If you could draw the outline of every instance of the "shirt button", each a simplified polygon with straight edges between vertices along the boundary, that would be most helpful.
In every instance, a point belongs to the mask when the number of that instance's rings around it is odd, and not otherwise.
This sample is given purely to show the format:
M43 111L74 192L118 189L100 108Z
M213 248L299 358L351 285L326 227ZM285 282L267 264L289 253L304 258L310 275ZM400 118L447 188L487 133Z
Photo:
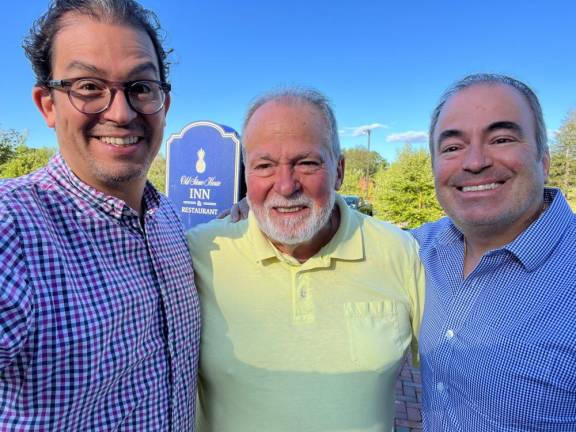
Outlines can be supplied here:
M444 391L445 388L443 383L442 382L438 382L436 386L437 391L440 392Z
M445 337L448 339L452 339L454 336L454 331L452 329L448 329L445 334Z
M301 290L300 294L301 298L306 298L307 292L306 294L306 290Z

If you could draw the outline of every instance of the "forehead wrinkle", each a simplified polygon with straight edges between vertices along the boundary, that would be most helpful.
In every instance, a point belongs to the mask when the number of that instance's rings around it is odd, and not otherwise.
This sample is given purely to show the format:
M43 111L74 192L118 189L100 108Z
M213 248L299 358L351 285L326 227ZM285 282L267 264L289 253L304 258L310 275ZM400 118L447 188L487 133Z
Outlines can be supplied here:
M75 60L66 66L65 71L69 71L80 70L98 76L103 76L107 73L102 69L94 65L80 61ZM158 71L156 66L152 61L147 61L135 66L128 74L129 77L135 75L148 71L153 71L156 75Z
M104 71L96 66L80 61L75 60L68 64L64 70L67 71L79 70L83 71L97 75L103 75Z

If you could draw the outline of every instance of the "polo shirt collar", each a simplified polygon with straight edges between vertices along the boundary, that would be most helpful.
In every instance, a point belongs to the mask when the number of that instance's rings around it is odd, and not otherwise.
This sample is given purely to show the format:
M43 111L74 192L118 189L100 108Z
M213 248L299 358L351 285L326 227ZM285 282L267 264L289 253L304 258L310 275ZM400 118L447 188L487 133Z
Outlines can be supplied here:
M362 232L357 219L350 208L346 204L343 198L339 195L336 196L336 205L338 205L340 212L340 224L339 228L329 243L320 250L317 255L328 255L332 258L348 261L360 260L364 259L364 246Z
M272 258L276 258L275 249L271 242L267 239L259 228L253 211L250 211L248 215L247 224L248 224L247 235L250 241L256 262L262 263L267 260Z
M312 257L302 265L326 266L330 264L330 259L337 259L351 261L356 260L360 260L364 258L364 247L361 229L352 212L341 197L336 195L336 205L338 205L340 212L340 225L337 231L328 244L327 244ZM251 241L256 261L262 263L270 259L281 259L281 254L264 235L259 228L253 212L250 212L248 218L248 230L247 234ZM285 261L289 262L290 260L283 257Z

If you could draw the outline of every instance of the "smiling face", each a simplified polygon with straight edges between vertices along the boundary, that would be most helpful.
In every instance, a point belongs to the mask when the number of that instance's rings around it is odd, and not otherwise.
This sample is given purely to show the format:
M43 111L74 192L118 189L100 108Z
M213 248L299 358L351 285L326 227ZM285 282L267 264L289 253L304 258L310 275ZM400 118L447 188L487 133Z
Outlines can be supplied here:
M141 194L145 183L147 171L162 142L165 117L170 102L169 95L162 111L152 115L142 115L131 109L122 90L117 92L110 107L102 113L91 115L82 114L72 106L65 91L57 90L48 91L38 87L33 90L33 96L49 127L55 128L61 153L75 175L86 183L103 192L123 198L131 194ZM63 26L54 39L52 61L52 79L56 80L83 77L92 77L117 82L145 79L158 80L160 75L158 61L152 42L145 32L126 25L101 22L86 16L69 13L63 17Z
M270 101L258 108L247 124L244 135L246 160L247 197L261 230L274 242L281 245L296 245L308 242L314 243L320 238L322 230L327 226L334 206L335 192L340 186L343 178L343 160L335 161L330 148L325 120L316 109L308 104L278 101Z
M549 167L548 153L538 156L536 144L534 118L527 102L521 93L512 87L501 84L477 84L460 91L450 98L443 107L433 134L434 144L434 157L433 166L437 197L444 210L467 237L476 234L498 237L507 242L514 238L528 226L540 212L543 204L543 190Z

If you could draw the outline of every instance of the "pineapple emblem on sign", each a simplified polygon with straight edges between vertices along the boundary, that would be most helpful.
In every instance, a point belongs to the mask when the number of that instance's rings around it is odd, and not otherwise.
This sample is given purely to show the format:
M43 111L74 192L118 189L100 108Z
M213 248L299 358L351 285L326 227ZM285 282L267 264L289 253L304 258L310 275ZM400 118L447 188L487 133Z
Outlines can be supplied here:
M167 196L178 211L185 230L199 224L208 222L224 210L230 208L239 198L241 188L240 167L240 141L237 132L227 126L207 121L200 121L187 124L179 133L171 135L166 145L167 157Z
M206 164L204 160L205 156L205 152L203 148L200 148L197 153L198 159L196 163L196 171L200 174L204 173L206 169Z

